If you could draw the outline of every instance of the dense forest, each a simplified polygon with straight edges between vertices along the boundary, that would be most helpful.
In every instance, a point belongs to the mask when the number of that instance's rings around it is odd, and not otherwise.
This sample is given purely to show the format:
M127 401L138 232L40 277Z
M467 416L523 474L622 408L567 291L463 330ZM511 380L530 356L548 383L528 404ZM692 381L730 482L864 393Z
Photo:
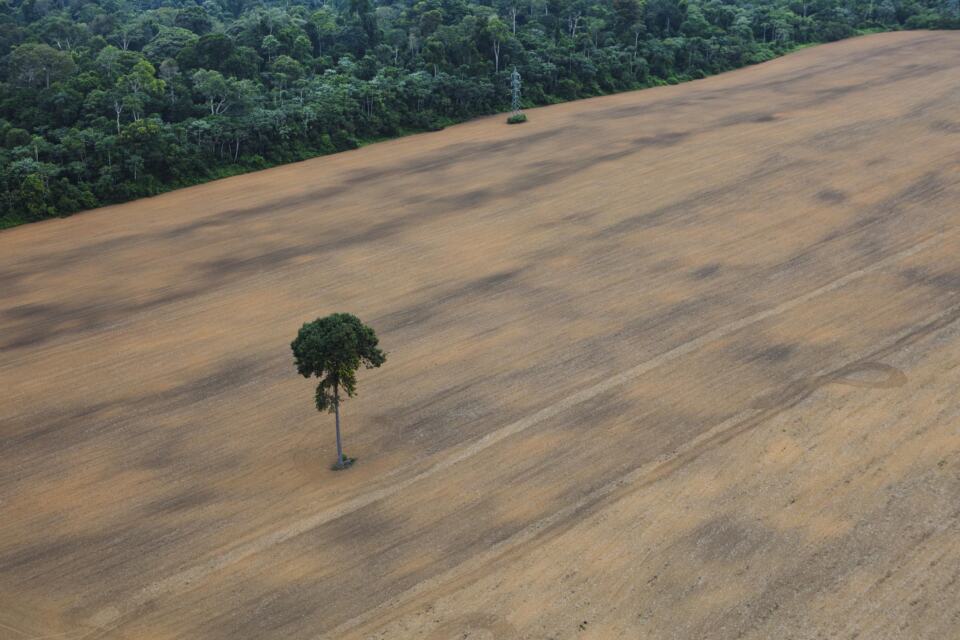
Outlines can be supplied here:
M204 0L0 0L0 228L134 198L201 181L355 147L364 141L441 127L473 116L505 110L510 104L509 75L514 67L522 74L524 105L538 105L696 78L772 58L803 44L835 40L869 30L958 27L958 0L326 0Z

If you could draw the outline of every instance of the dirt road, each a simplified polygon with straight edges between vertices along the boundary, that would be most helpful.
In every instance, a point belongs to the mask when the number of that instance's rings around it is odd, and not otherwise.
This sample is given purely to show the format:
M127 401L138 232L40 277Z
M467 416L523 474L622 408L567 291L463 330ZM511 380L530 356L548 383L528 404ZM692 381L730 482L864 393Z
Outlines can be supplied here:
M703 81L534 110L527 125L507 127L499 117L0 233L0 637L7 639L526 638L816 638L907 639L960 637L960 122L960 32L882 34L808 49L775 61ZM345 446L359 465L334 474L332 420L312 408L312 384L295 375L288 346L302 322L335 311L352 311L376 328L390 357L383 369L361 373L360 396L345 406Z

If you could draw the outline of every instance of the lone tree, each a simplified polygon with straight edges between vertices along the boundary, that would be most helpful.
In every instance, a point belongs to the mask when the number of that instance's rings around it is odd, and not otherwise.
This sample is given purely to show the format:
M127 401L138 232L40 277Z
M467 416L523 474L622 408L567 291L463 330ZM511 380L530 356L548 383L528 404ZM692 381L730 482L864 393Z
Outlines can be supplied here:
M337 462L334 469L342 469L351 465L355 459L344 457L341 441L339 411L341 389L349 397L356 395L356 372L362 363L367 369L379 367L385 362L386 356L378 347L378 339L373 329L363 324L356 316L346 313L335 313L303 325L291 345L297 372L306 378L316 376L319 380L315 395L316 410L336 413Z

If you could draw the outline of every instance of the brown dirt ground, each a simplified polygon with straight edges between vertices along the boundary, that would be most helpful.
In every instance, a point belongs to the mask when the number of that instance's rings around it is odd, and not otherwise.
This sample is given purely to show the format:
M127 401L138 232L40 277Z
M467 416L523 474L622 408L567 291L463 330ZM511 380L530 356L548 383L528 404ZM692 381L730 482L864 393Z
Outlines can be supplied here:
M823 46L709 80L533 110L528 124L508 128L499 117L0 233L0 424L0 638L120 639L411 638L960 638L960 321L960 32L881 34ZM344 417L347 451L361 462L349 472L332 473L333 424L311 407L312 384L294 375L288 344L303 320L338 310L354 311L377 329L390 356L385 368L365 373Z

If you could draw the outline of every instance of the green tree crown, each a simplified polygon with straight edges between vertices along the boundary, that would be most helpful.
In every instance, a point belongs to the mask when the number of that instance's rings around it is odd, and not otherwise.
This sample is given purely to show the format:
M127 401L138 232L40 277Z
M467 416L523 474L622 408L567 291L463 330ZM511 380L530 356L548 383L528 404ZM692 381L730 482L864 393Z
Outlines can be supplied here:
M314 376L320 380L316 390L315 400L318 411L334 411L339 403L339 389L344 390L349 398L356 394L356 372L362 363L368 369L381 366L386 361L386 355L378 346L378 339L373 329L365 325L354 315L347 313L336 313L304 324L291 344L297 372L306 378Z

